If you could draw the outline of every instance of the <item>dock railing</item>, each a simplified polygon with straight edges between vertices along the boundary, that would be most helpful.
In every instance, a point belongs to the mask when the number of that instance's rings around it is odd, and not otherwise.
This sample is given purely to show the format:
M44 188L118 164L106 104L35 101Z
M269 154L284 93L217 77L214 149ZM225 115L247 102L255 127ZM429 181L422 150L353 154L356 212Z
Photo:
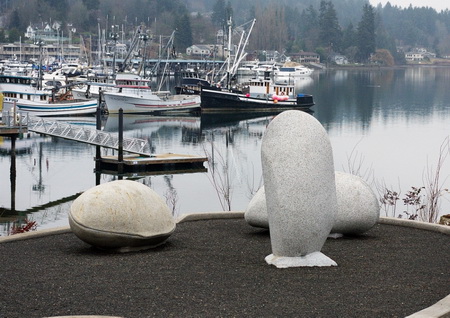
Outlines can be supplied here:
M29 116L28 126L28 130L43 134L54 136L76 141L118 150L119 148L119 138L118 134L71 124L42 117ZM123 151L151 157L150 145L147 140L136 138L123 138Z
M3 111L1 121L4 126L10 128L14 128L27 127L29 119L29 114L25 112L16 111L18 112L7 110L9 111Z

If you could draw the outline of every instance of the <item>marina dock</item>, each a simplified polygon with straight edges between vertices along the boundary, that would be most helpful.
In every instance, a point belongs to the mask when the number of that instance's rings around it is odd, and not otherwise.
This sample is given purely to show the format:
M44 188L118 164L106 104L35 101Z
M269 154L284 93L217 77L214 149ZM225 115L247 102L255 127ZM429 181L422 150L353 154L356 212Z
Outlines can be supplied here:
M208 170L204 167L204 163L208 160L206 156L201 156L182 154L167 153L163 154L155 154L149 157L132 154L130 155L124 155L121 163L119 160L119 156L104 156L99 158L96 172L99 172L109 174L116 174L120 169L120 164L123 165L122 170L124 175L129 175L134 173L145 174L145 175L185 173L200 172L205 172Z
M35 132L40 134L63 138L96 146L97 150L95 159L96 165L95 171L99 173L116 174L120 176L124 176L138 172L147 174L180 173L205 172L208 170L204 167L203 163L208 160L206 156L167 153L163 154L152 154L150 148L148 140L136 138L123 138L123 112L119 117L119 133L106 132L100 129L101 126L99 122L96 129L83 127L78 125L57 121L51 118L47 118L31 116L20 114L16 117L11 116L7 116L0 126L0 136L6 136L14 139L22 133L29 132ZM102 156L100 152L101 147L118 150L118 156Z
M0 125L0 136L5 136L7 137L16 136L27 132L27 128L26 127L10 126Z
M20 117L16 118L6 115L2 115L0 118L0 136L12 137L16 137L23 133L26 133L28 130L27 126L26 117Z

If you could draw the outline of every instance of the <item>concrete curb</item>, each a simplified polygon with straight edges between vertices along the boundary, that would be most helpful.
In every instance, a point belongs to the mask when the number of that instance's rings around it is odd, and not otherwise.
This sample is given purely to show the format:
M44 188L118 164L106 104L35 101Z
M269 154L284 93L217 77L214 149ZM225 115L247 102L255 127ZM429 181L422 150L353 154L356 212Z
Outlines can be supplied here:
M122 318L124 317L114 316L106 316L88 315L77 315L75 316L55 316L43 317L46 318Z
M439 301L435 304L418 312L406 317L407 318L449 318L450 316L450 295L448 295L448 296Z
M450 235L450 226L443 225L418 221L405 219L389 217L380 217L379 222L377 222L381 224L394 225L408 227L419 229L426 230L443 233L443 234Z
M203 212L199 213L185 214L180 216L176 219L176 223L182 223L192 221L208 220L217 219L227 219L240 218L244 218L244 212L238 211L231 211L227 212Z
M432 231L442 233L446 235L450 235L450 226L429 223L404 219L388 217L380 217L378 223L382 224L409 227L419 229ZM231 211L229 212L205 212L188 214L182 215L176 218L176 223L180 223L196 221L219 219L227 219L244 218L244 212L238 211ZM433 305L411 315L405 318L450 318L450 294ZM23 233L5 237L0 237L0 244L6 242L23 240L71 232L70 226L51 229ZM59 318L108 318L119 318L121 317L103 316L59 316Z
M56 227L58 228L49 229L34 231L12 235L10 236L0 237L0 244L3 243L13 241L25 240L29 239L42 237L46 236L59 234L71 232L71 230L69 226L64 226L66 227Z

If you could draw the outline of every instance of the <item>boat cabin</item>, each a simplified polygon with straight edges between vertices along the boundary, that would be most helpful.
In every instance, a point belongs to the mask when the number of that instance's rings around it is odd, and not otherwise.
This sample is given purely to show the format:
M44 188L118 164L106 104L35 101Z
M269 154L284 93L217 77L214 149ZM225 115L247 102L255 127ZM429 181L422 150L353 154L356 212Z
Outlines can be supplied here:
M41 91L36 89L36 81L33 77L18 76L0 75L0 90L3 94L4 97L14 98L18 99L35 100L45 101L51 96L50 92Z
M293 97L295 93L295 89L294 85L279 84L275 83L269 79L254 78L244 84L243 85L242 93L246 94L250 94L250 96L267 96L271 95L286 96Z

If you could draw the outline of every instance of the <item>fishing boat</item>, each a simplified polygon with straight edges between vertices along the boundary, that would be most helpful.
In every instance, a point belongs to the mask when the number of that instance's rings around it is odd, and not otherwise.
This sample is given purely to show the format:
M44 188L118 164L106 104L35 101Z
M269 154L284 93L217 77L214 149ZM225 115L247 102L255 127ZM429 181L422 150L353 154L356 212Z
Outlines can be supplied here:
M306 94L295 94L295 85L291 84L282 84L276 83L269 78L254 78L230 89L210 88L203 88L201 94L201 103L202 112L221 111L219 112L230 111L280 111L290 109L299 109L304 110L309 109L314 105L313 96Z
M208 80L196 77L183 77L180 85L175 87L176 94L181 94L200 95L202 88L203 87L207 88L206 87L210 88L211 86L210 82Z
M60 92L55 89L44 89L40 88L39 81L31 77L21 76L0 75L0 92L4 95L3 104L15 104L18 110L23 112L27 112L32 115L39 116L67 116L93 114L97 109L97 100L78 100L74 99L69 90Z
M151 81L136 75L131 75L128 78L116 79L116 84L113 90L103 92L103 96L109 113L118 113L121 108L124 114L143 114L167 112L194 112L200 110L200 96L184 94L173 95L170 91L152 91L151 86Z
M246 82L233 84L232 80L235 76L239 65L246 56L245 48L255 20L253 21L245 41L239 43L235 56L229 55L225 64L227 65L227 73L219 80L220 86L202 87L201 94L201 106L202 112L253 111L277 111L291 109L300 109L304 110L308 109L314 105L314 103L312 95L300 94L295 94L295 85L292 83L277 83L272 80L271 76L272 68L275 67L275 63L266 65L261 69L263 77L253 78ZM229 40L232 35L231 24L231 19L228 24L229 28ZM229 42L229 48L231 51L231 45ZM245 38L243 33L241 39Z

